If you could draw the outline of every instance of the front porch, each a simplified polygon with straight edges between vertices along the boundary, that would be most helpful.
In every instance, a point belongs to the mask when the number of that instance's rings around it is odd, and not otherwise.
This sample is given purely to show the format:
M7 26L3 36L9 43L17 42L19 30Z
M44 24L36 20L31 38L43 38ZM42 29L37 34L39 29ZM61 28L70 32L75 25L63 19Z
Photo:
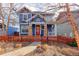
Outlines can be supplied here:
M22 24L22 26L21 27L23 27L23 28L21 28L21 32L20 32L20 35L24 36L25 35L25 36L40 36L41 37L41 36L56 36L57 35L57 32L56 32L56 26L54 24L45 24L44 22L43 24L39 24L39 23L38 24L37 23L32 23L32 24L30 24L28 27L25 24ZM26 26L24 27L24 26ZM27 27L27 28L26 28Z
M31 24L29 27L29 32L28 30L29 34L27 35L36 36L47 36L47 26L44 24Z
M29 26L28 35L33 36L56 36L56 32L55 25L53 24L32 24Z

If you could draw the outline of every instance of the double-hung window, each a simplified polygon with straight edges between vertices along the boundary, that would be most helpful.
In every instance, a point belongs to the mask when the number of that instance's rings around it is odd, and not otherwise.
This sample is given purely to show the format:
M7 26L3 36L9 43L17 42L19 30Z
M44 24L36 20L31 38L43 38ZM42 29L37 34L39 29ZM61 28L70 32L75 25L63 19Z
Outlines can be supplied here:
M20 23L27 23L28 21L26 20L30 20L28 19L32 17L32 14L30 13L21 13L19 19L20 17Z
M48 35L54 35L54 25L50 24L48 24L47 27L48 31Z
M28 35L28 24L21 24L20 26L21 34L24 35Z

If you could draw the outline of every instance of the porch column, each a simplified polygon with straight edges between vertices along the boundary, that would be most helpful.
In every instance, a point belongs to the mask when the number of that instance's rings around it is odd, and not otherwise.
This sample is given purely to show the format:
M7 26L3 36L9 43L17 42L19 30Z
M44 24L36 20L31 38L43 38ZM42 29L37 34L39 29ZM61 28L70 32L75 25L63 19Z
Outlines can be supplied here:
M44 36L47 36L47 24L44 24Z
M32 36L32 25L30 23L28 31L30 36Z
M54 27L55 31L53 32L55 32L55 36L57 36L57 24L55 24L55 29Z

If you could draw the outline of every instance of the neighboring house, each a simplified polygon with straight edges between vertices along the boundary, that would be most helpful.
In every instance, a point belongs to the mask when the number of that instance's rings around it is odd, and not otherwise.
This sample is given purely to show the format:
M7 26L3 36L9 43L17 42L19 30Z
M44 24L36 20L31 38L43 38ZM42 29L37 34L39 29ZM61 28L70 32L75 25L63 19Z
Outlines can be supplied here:
M5 33L7 32L2 30L2 23L0 21L0 35L2 35L7 34ZM5 30L6 25L4 23L4 30Z
M0 18L0 28L2 31L2 20ZM4 25L4 31L6 27L6 26L5 22Z
M28 9L27 7L24 7L22 8L17 11L19 18L20 31L20 35L25 35L29 36L27 35L38 36L53 36L57 35L56 28L56 24L54 24L50 21L54 21L52 20L52 16L55 15L53 13L49 13L37 11L33 11Z
M15 27L10 26L8 27L8 31L7 35L13 35L15 31L16 32L17 32L17 28ZM6 34L6 24L8 23L4 23L4 32L2 29L2 20L0 20L0 35L2 35Z
M70 34L74 35L72 32L72 30L71 26L68 22L66 14L66 12L61 12L58 17L57 20L57 35L65 35L70 37L72 35ZM72 11L72 13L78 26L78 31L79 29L79 10L74 10L76 11Z

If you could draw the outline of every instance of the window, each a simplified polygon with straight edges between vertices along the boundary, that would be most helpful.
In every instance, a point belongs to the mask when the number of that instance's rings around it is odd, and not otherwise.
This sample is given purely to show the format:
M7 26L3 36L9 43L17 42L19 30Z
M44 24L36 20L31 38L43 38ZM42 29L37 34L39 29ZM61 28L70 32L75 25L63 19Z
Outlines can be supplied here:
M28 34L28 24L21 24L20 27L21 34L29 35Z
M21 15L20 13L19 19L20 17L20 22L23 23L27 23L27 20L32 17L32 14L28 13L22 13Z
M28 13L28 19L32 17L32 14Z
M23 19L21 21L22 23L26 23L27 17L27 15L25 14L23 14Z
M37 17L34 19L34 22L44 22L43 18Z
M28 29L22 29L22 34L28 34Z
M28 19L26 14L25 16L24 14L24 19L22 20L26 21Z
M54 25L50 24L48 24L47 27L48 31L48 35L54 35Z
M47 28L48 26L48 31L51 32L52 32L52 25L48 25Z

